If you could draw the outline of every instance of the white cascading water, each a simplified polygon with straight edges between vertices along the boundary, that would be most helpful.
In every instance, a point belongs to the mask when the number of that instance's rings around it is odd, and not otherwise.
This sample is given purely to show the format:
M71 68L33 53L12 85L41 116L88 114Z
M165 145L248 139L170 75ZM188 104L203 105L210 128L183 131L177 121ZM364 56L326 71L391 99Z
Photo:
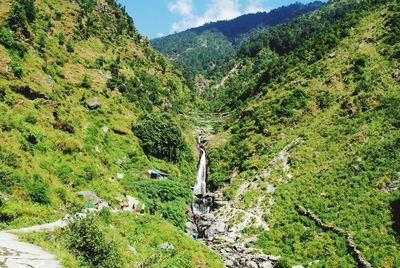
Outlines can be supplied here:
M204 150L204 149L199 148L201 152L201 156L198 169L197 176L197 182L193 189L193 194L197 196L204 196L206 193L206 178L207 174L206 169L206 154Z

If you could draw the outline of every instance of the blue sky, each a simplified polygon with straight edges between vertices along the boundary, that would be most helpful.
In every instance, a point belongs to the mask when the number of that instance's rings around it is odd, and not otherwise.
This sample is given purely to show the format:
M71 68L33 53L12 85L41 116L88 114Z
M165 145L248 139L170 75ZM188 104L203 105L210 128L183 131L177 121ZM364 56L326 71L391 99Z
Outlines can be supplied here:
M234 18L243 14L252 13L259 11L267 11L274 8L296 2L308 3L311 0L217 0L116 0L121 4L126 7L126 10L133 19L136 26L141 34L150 38L154 38L163 36L184 30L190 28L202 25L207 22Z

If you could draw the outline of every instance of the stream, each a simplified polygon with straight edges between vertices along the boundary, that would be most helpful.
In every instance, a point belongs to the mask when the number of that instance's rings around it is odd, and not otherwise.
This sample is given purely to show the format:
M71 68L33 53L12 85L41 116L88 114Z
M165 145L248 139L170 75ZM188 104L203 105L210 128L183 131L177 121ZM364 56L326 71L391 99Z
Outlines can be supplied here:
M207 157L205 148L203 145L202 138L200 135L198 141L199 161L196 182L193 188L194 201L189 212L189 220L186 224L186 231L187 235L197 240L201 241L223 258L225 267L271 268L278 257L263 254L260 250L254 248L248 244L256 241L254 236L243 240L239 231L245 227L239 228L235 224L229 228L228 225L228 219L225 215L226 213L230 214L233 208L229 201L225 201L221 193L217 192L207 192ZM246 225L246 221L238 224ZM258 217L258 215L251 215L251 217Z

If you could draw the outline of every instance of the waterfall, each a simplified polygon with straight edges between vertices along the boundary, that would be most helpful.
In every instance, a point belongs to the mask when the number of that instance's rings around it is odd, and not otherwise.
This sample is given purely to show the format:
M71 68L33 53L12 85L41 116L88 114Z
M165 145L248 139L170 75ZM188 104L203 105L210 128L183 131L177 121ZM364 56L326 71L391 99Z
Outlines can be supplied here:
M207 174L207 170L206 151L200 147L201 141L201 135L198 141L198 148L200 152L200 158L198 166L197 177L196 183L193 188L193 193L195 197L194 202L191 207L191 219L187 224L187 235L198 238L202 238L206 235L204 233L205 229L203 225L200 223L204 221L204 216L209 214L211 210L213 203L213 199L208 196L206 186Z
M197 196L204 196L206 193L206 181L207 173L206 168L207 170L206 161L206 155L205 150L199 147L201 154L197 175L197 182L193 190L193 194Z

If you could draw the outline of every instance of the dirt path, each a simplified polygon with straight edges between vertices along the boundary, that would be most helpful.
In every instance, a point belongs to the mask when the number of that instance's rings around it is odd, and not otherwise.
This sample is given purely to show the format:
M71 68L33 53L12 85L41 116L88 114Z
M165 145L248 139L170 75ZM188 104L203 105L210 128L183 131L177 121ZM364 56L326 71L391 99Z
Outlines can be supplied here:
M27 267L34 268L40 268L44 267L49 268L61 268L62 266L55 256L48 252L33 244L24 242L20 242L17 235L10 233L21 233L37 231L41 231L52 230L58 227L64 226L65 222L61 220L56 222L49 224L35 226L27 228L24 228L17 230L4 231L0 232L0 268L23 268Z

